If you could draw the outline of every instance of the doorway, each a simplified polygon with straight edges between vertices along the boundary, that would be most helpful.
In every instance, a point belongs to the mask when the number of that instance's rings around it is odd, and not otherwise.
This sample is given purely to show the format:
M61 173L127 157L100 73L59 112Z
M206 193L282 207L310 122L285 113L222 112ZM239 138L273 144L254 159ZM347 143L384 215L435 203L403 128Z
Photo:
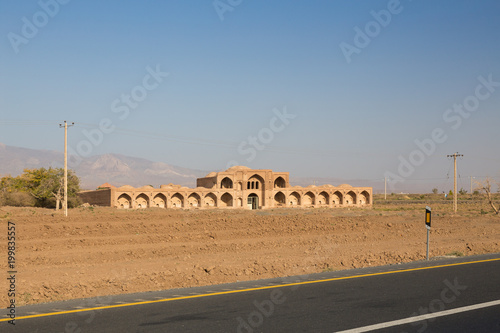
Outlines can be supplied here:
M247 199L247 204L248 208L253 210L259 208L259 199L257 195L252 193L252 194L249 195Z

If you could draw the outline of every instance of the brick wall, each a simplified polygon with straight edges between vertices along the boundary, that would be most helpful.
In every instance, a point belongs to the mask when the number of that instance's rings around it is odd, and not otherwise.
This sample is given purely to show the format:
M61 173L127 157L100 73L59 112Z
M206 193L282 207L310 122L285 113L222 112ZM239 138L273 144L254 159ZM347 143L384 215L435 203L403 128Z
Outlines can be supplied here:
M110 207L111 205L111 189L100 189L102 190L89 191L85 191L78 193L78 195L82 201L83 203L87 203L91 205L102 206Z

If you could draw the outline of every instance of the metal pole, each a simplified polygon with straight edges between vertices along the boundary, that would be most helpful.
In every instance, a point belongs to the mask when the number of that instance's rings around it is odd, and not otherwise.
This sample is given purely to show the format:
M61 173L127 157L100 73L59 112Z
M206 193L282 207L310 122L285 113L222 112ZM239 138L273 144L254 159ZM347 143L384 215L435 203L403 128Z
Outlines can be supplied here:
M429 234L430 230L431 229L427 228L427 244L426 259L428 262L429 258Z

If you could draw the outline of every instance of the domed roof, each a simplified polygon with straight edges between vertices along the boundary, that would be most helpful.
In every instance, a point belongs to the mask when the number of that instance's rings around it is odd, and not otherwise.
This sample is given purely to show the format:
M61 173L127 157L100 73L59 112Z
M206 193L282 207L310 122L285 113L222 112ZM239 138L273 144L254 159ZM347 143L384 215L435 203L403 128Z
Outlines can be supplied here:
M131 190L135 188L129 185L125 185L120 187L117 189L124 190Z
M245 170L251 170L251 168L244 166L234 166L229 168L225 171L227 172Z
M208 174L204 177L214 177L218 174L216 172L212 172Z
M348 188L353 187L351 185L347 184L342 184L337 187L345 187L343 188L350 187Z

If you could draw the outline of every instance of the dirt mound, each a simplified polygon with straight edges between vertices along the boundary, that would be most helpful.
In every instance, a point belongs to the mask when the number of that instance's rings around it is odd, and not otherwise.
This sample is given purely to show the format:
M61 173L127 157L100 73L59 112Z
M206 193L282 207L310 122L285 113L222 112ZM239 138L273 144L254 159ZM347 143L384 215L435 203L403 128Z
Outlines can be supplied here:
M51 210L2 207L0 211L4 229L0 236L3 245L7 240L7 221L16 222L17 305L59 300L203 285L303 274L425 259L426 238L423 210L409 208L402 211L381 210L313 209L279 209L264 211L226 210L175 210L153 209L129 211L106 208L83 208L71 210L68 218ZM500 219L492 216L454 216L433 212L433 228L431 232L431 257L452 254L463 255L500 252ZM2 306L7 305L7 292L1 292L0 299ZM2 264L6 272L7 259L4 251Z

